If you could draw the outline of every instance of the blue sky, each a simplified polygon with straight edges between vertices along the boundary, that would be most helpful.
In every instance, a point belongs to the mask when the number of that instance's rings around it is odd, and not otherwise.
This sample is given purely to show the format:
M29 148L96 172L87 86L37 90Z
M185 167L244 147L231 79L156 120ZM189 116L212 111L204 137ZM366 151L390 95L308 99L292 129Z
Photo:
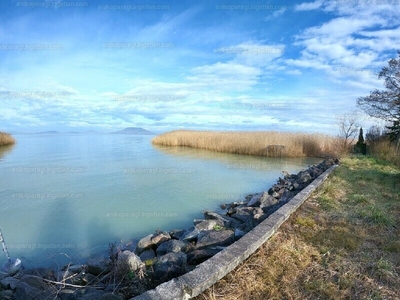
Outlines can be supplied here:
M175 129L266 130L337 133L336 116L355 110L357 97L368 95L371 90L384 87L375 75L400 48L400 2L390 0L284 1L166 1L162 0L146 1L15 1L1 0L0 5L0 130L12 132L31 132L48 130L69 131L97 130L107 132L132 126L136 126L159 132ZM361 115L361 124L366 128L376 121Z

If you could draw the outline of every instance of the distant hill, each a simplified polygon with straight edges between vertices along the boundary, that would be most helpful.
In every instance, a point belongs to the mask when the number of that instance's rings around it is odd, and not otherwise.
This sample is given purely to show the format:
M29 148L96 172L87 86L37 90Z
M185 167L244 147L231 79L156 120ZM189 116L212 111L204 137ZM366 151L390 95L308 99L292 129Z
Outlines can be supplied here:
M151 132L139 127L129 127L122 130L114 132L111 133L114 134L128 134L145 135L151 135L155 134Z
M57 131L46 131L44 132L37 132L34 134L61 134Z
M88 130L83 133L90 134L102 134L100 132L93 130Z

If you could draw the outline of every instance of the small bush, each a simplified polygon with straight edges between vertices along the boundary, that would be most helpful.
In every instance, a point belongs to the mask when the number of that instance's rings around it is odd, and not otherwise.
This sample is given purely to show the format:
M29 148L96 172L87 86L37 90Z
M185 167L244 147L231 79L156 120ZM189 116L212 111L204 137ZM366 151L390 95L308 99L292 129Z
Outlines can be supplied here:
M0 132L0 146L4 146L11 145L15 144L15 139L9 134L4 132Z

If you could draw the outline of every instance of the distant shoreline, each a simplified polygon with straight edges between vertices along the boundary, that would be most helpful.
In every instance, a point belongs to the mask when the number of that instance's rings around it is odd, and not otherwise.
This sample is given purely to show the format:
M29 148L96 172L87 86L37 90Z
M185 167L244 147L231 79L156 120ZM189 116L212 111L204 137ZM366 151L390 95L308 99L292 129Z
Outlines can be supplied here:
M180 146L204 149L218 152L269 157L337 157L339 140L338 138L323 134L294 133L270 131L247 132L239 131L235 132L221 131L176 130L158 135L152 141L153 145L168 146Z

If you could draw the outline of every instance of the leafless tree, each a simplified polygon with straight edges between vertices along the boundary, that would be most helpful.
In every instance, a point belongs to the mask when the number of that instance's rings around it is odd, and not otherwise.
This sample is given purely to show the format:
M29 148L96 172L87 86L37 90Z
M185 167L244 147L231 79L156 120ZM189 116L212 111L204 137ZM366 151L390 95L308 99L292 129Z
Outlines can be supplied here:
M348 151L351 144L352 145L353 144L356 137L357 136L360 125L358 120L359 118L357 113L355 112L351 112L353 113L349 113L341 115L337 117L337 122L339 129L339 137L342 138L342 150L344 151Z

